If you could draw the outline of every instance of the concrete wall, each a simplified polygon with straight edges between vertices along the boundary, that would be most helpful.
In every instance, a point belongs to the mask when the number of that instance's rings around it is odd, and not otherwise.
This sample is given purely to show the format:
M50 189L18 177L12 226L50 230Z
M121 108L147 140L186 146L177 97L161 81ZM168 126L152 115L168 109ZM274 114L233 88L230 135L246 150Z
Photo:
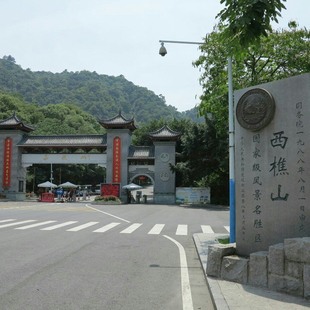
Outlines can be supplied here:
M261 88L266 90L273 96L275 104L275 113L271 122L261 129L254 131L242 127L238 121L235 122L236 144L235 152L236 164L236 242L238 254L248 254L260 251L266 251L270 245L280 243L286 238L303 237L310 235L310 186L310 164L309 160L310 150L310 108L310 73L241 90L235 92L235 105L237 110L243 95L252 89ZM254 122L256 114L249 115ZM261 114L266 112L262 109Z

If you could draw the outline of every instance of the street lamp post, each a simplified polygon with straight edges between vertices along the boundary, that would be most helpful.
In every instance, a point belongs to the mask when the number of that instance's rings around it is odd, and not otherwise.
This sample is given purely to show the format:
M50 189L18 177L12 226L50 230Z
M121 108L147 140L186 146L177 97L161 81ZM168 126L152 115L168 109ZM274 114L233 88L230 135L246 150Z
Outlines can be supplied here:
M230 242L234 243L236 238L235 235L236 235L235 210L235 156L234 151L235 153L234 132L234 122L233 99L233 94L232 71L232 61L231 56L228 56L228 77L229 99L229 174L230 182L229 180L230 196ZM189 44L203 45L203 42L197 42L177 41L159 40L161 46L159 52L160 56L164 56L168 53L163 43Z

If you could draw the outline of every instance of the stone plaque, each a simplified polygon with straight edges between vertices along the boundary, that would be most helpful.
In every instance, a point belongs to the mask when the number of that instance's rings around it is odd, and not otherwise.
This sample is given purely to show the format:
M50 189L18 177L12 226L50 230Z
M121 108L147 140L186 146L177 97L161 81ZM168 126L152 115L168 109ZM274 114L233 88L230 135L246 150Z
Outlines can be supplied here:
M274 116L275 112L275 105L274 100L271 94L267 90L258 88L247 91L238 102L236 110L236 116L239 123L243 128L253 131L257 131L265 127L270 123Z

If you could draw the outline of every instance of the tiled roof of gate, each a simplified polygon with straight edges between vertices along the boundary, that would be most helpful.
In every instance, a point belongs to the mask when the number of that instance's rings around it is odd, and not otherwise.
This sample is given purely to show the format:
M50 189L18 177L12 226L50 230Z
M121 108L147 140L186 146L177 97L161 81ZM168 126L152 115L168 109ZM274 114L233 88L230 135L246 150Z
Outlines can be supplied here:
M23 139L18 143L18 146L29 147L102 147L106 147L107 143L107 138L106 134L102 135L59 135L55 136L33 135L25 135Z
M167 126L167 124L165 124L162 128L154 132L150 132L148 133L149 137L153 140L175 140L179 138L182 134L183 133L174 131Z
M30 132L36 130L36 127L35 127L28 125L22 121L22 120L17 117L15 111L14 114L10 117L4 120L0 121L0 129L15 129L22 130L28 132Z
M153 158L155 157L154 146L130 146L129 151L128 158L141 159Z
M119 114L109 119L104 119L100 120L99 118L98 122L105 128L127 128L133 131L138 128L134 125L134 118L130 119L126 119L122 114L120 109L119 112Z

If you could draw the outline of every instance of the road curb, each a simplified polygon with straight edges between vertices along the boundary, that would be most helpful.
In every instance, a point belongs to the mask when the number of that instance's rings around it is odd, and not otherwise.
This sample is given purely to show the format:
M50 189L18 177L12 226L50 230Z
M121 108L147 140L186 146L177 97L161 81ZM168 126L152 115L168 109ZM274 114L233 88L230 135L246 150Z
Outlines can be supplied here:
M229 308L225 298L223 294L216 278L212 278L207 276L206 272L206 268L208 257L208 246L213 244L217 244L216 238L223 236L223 234L216 234L198 233L193 235L193 238L196 248L207 284L210 291L212 302L215 309L220 310L229 310ZM202 237L203 235L203 241Z

